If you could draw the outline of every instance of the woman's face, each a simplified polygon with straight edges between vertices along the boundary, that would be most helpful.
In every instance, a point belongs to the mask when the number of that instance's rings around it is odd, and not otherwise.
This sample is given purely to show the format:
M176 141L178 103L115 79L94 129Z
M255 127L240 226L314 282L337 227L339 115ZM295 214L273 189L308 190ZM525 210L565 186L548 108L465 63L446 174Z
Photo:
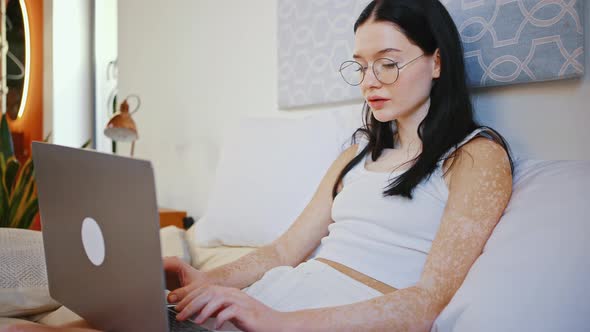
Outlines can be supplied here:
M411 43L409 39L393 24L388 22L377 22L369 21L357 28L355 36L355 48L354 57L362 66L367 67L364 78L360 85L361 92L369 105L375 118L381 122L410 118L420 110L427 110L433 78L438 78L440 74L440 61L438 61L438 50L434 55L428 56L417 46ZM387 58L397 62L401 68L396 83L386 85L377 80L372 69L373 62L381 58ZM414 58L416 60L403 67Z

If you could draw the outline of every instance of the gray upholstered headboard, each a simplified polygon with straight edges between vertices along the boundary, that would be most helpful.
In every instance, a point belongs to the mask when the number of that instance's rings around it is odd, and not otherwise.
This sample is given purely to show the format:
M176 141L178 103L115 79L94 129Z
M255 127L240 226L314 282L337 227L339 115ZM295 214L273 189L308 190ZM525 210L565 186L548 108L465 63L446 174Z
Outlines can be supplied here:
M469 84L473 86L489 86L561 79L583 76L584 71L584 0L443 0L459 30L463 41ZM351 57L353 45L353 23L369 0L279 0L278 6L279 44L278 54L279 74L279 106L283 108L354 100L360 97L358 88L347 86L340 78L338 70L340 64Z

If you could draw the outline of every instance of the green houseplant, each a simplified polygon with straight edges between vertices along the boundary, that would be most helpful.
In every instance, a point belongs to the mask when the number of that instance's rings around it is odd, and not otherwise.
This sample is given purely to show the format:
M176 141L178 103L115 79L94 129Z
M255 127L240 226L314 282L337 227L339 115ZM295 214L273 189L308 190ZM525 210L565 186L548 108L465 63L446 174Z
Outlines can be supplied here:
M0 124L0 227L24 228L26 229L30 228L38 213L37 189L34 174L34 168L32 156L29 156L22 166L15 156L12 139L5 114L3 113ZM91 140L89 140L81 147L84 148L90 146ZM48 142L50 135L44 140Z
M29 157L22 166L16 158L14 154L14 150L11 136L6 117L3 113L0 125L0 172L1 176L0 201L0 227L29 228L38 212L38 207L35 181L34 181L32 157Z

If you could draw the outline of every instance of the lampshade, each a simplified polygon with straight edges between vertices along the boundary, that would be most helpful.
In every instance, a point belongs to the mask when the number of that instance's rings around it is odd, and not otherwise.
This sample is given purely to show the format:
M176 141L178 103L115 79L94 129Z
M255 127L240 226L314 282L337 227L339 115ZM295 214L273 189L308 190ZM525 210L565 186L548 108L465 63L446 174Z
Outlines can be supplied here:
M126 99L121 105L120 112L111 118L106 127L104 131L104 134L111 139L115 141L124 142L132 142L138 139L138 134L135 122L134 122L129 111L129 106Z

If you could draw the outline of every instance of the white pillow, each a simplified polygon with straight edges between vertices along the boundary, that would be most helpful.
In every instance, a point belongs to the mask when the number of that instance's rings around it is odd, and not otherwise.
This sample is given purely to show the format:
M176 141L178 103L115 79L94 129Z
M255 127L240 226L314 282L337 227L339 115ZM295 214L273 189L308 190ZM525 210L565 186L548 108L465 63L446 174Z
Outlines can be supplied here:
M272 118L246 118L241 120L238 126L227 135L224 143L205 214L197 223L195 229L195 239L198 245L207 247L224 245L258 247L269 243L285 232L311 199L324 174L345 146L346 138L352 134L352 129L338 112L323 112L318 114L298 119Z
M517 163L514 179L513 194L505 213L486 244L483 252L469 272L464 282L451 301L439 316L432 328L433 332L450 331L457 332L542 331L587 331L590 327L590 241L590 204L588 192L590 188L590 161L544 161L524 160Z
M191 262L191 257L188 244L185 235L186 231L175 226L166 226L168 227L161 228L160 231L161 253L162 257L175 256L179 258L183 261L190 264Z
M258 248L252 247L224 246L210 247L200 247L194 238L195 232L193 228L196 227L196 223L188 229L186 233L186 238L192 260L191 265L196 268L203 271L207 271L234 261L247 254L257 249Z
M29 230L4 228L0 228L0 317L12 317L35 314L52 310L61 305L52 299L49 294L42 237L41 232Z

